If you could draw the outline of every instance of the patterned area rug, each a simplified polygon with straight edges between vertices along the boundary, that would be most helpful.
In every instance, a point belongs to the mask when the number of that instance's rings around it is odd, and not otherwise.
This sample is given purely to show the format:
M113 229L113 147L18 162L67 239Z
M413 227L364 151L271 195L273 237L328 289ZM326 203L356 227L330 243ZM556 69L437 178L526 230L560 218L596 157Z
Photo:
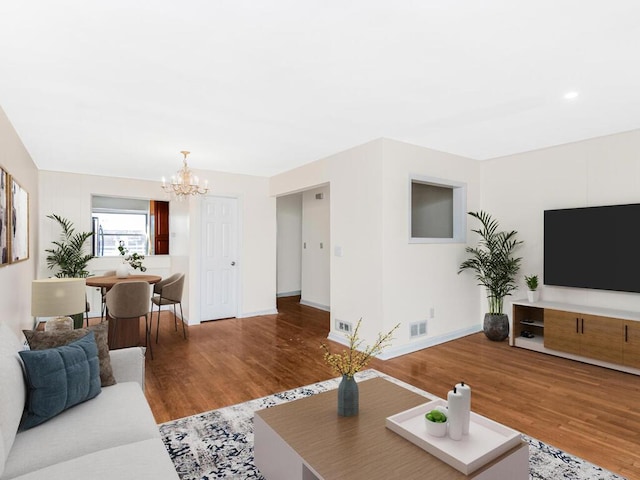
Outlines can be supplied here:
M340 378L334 379L295 389L236 405L219 409L165 423L159 426L162 438L182 480L241 479L264 479L253 463L253 415L255 411L337 388ZM564 479L577 480L624 480L623 478L601 468L530 437L522 436L529 444L530 478L550 480ZM366 370L356 375L358 381L376 377L383 377L428 398L433 398L428 393L374 370Z

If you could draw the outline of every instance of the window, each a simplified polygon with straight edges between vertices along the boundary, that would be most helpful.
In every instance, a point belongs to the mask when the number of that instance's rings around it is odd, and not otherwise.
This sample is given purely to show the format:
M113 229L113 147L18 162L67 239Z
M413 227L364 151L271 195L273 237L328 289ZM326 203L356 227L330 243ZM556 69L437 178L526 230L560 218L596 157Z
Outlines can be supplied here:
M466 205L466 185L462 183L429 177L411 175L409 184L410 204L410 221L409 243L456 243L465 242L466 219L465 215Z
M93 252L95 256L115 256L119 255L118 247L120 243L132 253L137 253L141 255L168 254L168 202L153 201L127 198L92 196Z

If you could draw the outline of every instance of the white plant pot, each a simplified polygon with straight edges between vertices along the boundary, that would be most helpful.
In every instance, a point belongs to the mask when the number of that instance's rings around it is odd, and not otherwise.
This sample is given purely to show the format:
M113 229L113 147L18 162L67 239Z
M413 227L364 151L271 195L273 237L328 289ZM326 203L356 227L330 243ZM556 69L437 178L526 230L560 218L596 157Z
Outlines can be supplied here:
M128 264L123 263L119 265L116 269L116 276L119 278L124 278L128 277L130 273Z
M527 291L528 300L530 303L534 303L538 301L539 300L540 292L536 290L537 291L533 291L529 290L530 291Z
M447 432L447 428L448 422L443 423L433 422L425 418L426 431L430 435L436 437L442 437L446 436Z

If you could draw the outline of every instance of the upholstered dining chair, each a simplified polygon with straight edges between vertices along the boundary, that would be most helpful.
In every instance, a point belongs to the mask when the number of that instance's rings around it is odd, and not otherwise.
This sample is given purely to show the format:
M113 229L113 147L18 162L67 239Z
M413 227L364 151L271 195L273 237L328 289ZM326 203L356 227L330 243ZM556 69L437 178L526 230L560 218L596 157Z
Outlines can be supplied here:
M91 309L91 306L86 294L85 295L85 310L84 314L86 322L86 326L89 327L89 313Z
M104 286L100 288L101 294L101 320L102 322L104 318L106 313L106 296L107 290ZM114 270L108 270L110 271L106 271L101 275L104 276L112 276L116 275L116 271Z
M151 320L153 317L153 305L158 306L158 311L156 335L156 343L158 342L159 332L160 313L162 306L169 305L173 305L174 321L174 327L177 332L177 318L176 305L180 305L181 319L184 340L186 337L186 332L184 324L184 319L181 301L183 290L185 276L182 272L170 276L154 285L154 294L151 299L152 304L151 311Z
M139 321L140 317L145 316L145 344L149 349L152 360L153 356L150 339L151 327L151 319L149 313L149 284L145 281L134 281L132 282L123 282L115 284L105 295L105 300L109 321L113 323L114 343L117 343L118 327L117 322L122 321Z

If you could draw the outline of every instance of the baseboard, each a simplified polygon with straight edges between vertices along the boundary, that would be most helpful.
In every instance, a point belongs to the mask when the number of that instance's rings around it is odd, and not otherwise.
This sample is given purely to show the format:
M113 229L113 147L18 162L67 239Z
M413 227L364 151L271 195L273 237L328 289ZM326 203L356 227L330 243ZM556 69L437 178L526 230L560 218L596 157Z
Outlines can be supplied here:
M479 325L454 331L440 336L423 338L405 345L385 349L381 354L376 357L381 360L387 360L411 353L433 346L467 336L482 331L482 326ZM331 331L328 336L328 339L343 345L348 346L349 342L345 335L341 333Z
M330 312L330 307L328 306L309 301L301 299L299 303L303 305L319 309L325 311Z
M288 292L277 293L276 297L279 298L286 297L299 296L301 295L301 291L299 289L298 291L294 291Z
M269 315L273 315L278 313L278 311L275 307L271 309L263 310L262 311L248 312L244 312L242 313L237 315L237 318L245 318L258 316Z

